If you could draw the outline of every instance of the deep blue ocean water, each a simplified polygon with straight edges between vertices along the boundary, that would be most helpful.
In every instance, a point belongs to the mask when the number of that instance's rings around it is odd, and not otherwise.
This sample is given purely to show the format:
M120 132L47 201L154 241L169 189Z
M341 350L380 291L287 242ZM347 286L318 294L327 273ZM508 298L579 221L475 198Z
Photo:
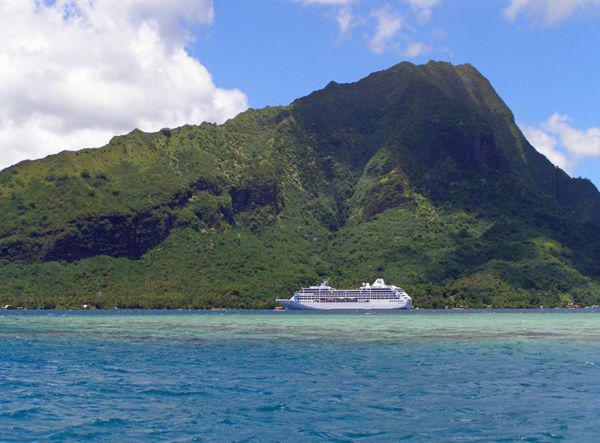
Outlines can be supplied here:
M0 441L144 441L238 440L271 441L361 440L380 441L410 440L419 441L597 441L600 427L600 313L583 311L417 312L402 314L336 314L273 312L218 312L196 313L174 312L0 312Z

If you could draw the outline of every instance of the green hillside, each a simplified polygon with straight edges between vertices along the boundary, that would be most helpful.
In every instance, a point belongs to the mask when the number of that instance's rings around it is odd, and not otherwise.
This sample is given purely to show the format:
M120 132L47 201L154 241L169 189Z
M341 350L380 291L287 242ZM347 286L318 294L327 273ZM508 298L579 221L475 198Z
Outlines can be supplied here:
M0 303L32 307L77 307L89 303L100 307L189 308L232 307L271 307L276 296L286 296L299 287L327 277L335 287L351 286L380 277L404 287L421 307L470 306L522 307L600 304L600 194L589 180L571 178L531 147L515 124L513 115L483 76L473 66L431 62L420 67L405 62L351 84L332 84L285 107L249 110L222 125L185 126L149 134L137 130L114 139L104 148L62 153L42 160L23 162L0 172Z

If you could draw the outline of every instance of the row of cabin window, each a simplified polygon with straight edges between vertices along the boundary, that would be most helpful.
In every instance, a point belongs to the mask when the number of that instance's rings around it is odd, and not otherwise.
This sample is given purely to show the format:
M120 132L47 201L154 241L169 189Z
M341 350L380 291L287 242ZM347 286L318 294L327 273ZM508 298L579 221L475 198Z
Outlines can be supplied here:
M318 300L332 298L355 298L359 300L389 299L393 298L397 298L398 297L394 297L384 296L374 295L367 297L339 297L341 296L333 297L329 297L321 296L323 297L315 296L309 296L301 295L298 300Z

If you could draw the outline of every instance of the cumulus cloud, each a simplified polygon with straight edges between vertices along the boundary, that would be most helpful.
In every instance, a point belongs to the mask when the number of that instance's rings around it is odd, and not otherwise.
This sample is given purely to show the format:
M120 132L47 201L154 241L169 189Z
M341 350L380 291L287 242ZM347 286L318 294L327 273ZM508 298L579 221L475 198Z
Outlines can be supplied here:
M515 20L519 15L524 15L531 19L535 24L543 26L550 26L561 22L571 17L576 13L581 13L585 12L597 14L600 13L600 0L509 0L509 4L504 10L504 15L511 20Z
M371 11L371 16L376 22L376 27L374 33L369 40L369 46L372 51L377 54L382 53L387 49L390 42L404 25L404 20L399 14L391 9L387 4L382 7Z
M568 116L555 113L548 120L537 127L522 126L522 130L529 141L534 147L556 165L570 172L574 169L581 160L592 157L600 157L600 127L593 127L583 130L575 128L572 124L572 119Z
M59 0L49 3L32 0L3 0L0 4L0 168L27 158L35 158L66 149L103 145L115 134L127 132L136 127L147 131L205 121L221 122L247 108L247 99L241 91L217 88L207 69L186 51L185 46L190 41L190 32L195 26L211 24L214 16L212 1L205 0Z
M558 149L558 141L556 137L540 128L534 127L522 126L521 129L528 140L539 152L545 156L555 165L566 171L571 170L572 164L565 154Z

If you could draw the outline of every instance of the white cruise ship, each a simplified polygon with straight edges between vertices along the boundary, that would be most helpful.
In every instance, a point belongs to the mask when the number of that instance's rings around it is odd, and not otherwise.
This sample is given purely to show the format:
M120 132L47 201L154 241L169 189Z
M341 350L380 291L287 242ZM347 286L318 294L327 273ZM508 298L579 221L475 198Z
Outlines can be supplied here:
M289 299L276 299L278 303L288 309L317 310L377 310L412 309L412 298L401 288L391 285L386 285L382 278L376 280L373 284L364 283L359 289L337 290L329 286L327 280L318 286L312 286L300 289Z

